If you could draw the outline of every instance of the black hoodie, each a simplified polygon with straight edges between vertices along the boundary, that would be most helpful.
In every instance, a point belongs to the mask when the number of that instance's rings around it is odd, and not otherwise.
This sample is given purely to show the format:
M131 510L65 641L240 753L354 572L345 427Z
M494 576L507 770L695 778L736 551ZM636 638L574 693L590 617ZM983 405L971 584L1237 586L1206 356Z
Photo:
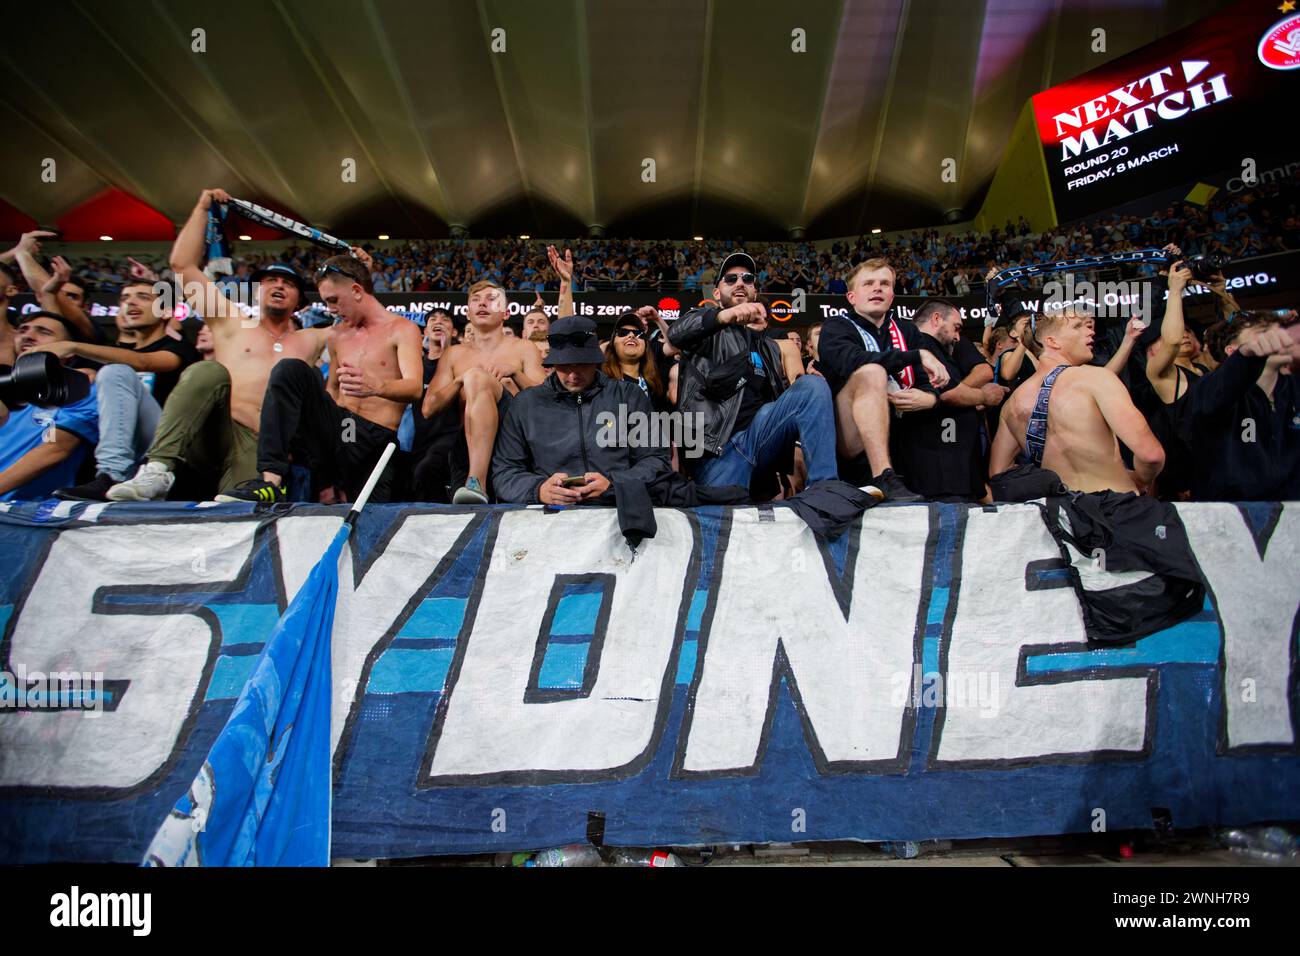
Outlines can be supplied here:
M1300 497L1300 391L1294 375L1278 375L1271 400L1256 383L1267 361L1261 357L1250 358L1236 350L1217 369L1198 380L1187 396L1188 436L1193 458L1191 486L1193 500L1242 501L1294 500Z

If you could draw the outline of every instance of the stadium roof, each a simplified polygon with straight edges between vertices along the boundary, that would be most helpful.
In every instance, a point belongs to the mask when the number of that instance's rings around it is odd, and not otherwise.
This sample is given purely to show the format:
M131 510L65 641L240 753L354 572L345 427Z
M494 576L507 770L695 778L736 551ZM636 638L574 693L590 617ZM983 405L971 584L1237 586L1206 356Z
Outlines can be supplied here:
M1221 0L627 0L152 0L47 0L8 20L0 60L0 101L7 109L0 163L0 199L41 223L52 222L114 188L181 222L203 186L223 186L235 195L266 202L340 236L440 237L461 223L475 235L580 235L596 223L610 234L682 237L698 234L783 238L797 226L815 238L938 223L949 209L975 213L1026 98L1190 23L1225 5ZM940 163L957 160L957 182L941 182ZM1106 53L1092 53L1095 28L1106 30ZM56 181L43 181L42 160L56 159ZM196 28L205 30L206 52L192 52ZM795 29L803 29L807 52L794 52ZM346 159L355 160L355 183L342 179Z

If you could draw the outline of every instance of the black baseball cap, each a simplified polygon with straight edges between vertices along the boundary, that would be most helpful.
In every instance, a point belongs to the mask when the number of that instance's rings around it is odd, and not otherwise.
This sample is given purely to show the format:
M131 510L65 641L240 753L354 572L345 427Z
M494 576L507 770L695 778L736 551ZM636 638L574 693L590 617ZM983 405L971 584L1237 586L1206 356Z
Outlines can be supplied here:
M256 282L267 276L276 275L286 279L295 285L299 293L300 305L305 304L307 296L306 281L294 267L285 262L274 262L253 272L251 276L252 281Z
M748 271L756 275L758 272L755 261L751 256L744 252L734 252L726 257L723 261L719 269L718 276L719 280L726 274L729 269L735 266L742 266Z

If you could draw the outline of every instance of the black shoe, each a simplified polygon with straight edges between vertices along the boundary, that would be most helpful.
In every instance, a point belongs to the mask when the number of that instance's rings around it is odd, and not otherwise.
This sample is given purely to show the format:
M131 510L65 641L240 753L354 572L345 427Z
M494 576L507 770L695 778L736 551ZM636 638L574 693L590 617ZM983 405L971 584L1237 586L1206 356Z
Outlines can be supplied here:
M891 469L887 469L871 480L871 484L884 493L884 500L898 502L916 502L923 501L924 497L911 491L897 474Z
M59 489L53 492L54 497L64 500L83 501L107 501L107 493L109 489L119 483L119 480L105 473L98 473L94 479L81 485Z
M226 491L216 496L215 500L219 502L250 502L269 505L284 502L286 498L286 492L283 486L278 486L270 482L259 479L250 479L238 484L235 489Z

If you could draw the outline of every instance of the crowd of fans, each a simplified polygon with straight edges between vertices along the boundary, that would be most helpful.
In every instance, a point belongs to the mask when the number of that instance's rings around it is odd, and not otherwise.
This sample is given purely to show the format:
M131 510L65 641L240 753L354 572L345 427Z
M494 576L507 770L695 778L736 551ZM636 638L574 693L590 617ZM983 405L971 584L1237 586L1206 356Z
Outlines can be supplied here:
M986 237L924 236L904 248L840 244L814 261L845 301L845 311L803 331L769 328L767 302L777 270L802 269L784 251L731 249L706 263L707 249L643 245L647 265L680 257L716 303L669 321L650 306L625 312L603 343L592 320L573 315L573 295L587 272L627 260L547 247L544 261L525 264L503 243L446 253L457 270L496 255L503 268L471 273L465 316L434 310L419 324L386 309L375 297L387 265L383 253L291 257L238 268L255 286L251 309L203 271L208 210L227 194L205 189L173 247L167 267L185 285L196 320L182 324L164 307L147 268L120 283L116 341L109 342L85 314L85 288L60 256L42 264L39 235L29 234L0 260L0 400L0 499L151 500L352 501L390 442L402 449L383 474L373 500L530 503L558 507L633 501L671 505L795 498L843 481L872 502L1024 500L1062 492L1133 494L1168 500L1274 500L1300 497L1300 332L1291 313L1243 312L1218 276L1196 281L1181 259L1224 242L1257 242L1259 224L1295 225L1247 194L1210 207L1199 226L1167 213L1037 237L1009 228ZM1031 261L1169 239L1170 266L1145 280L1170 295L1151 321L1115 325L1104 343L1094 317L1075 307L1029 314L1015 288L1002 291L997 322L979 343L963 338L960 312L937 294L908 321L894 316L893 298L914 282L999 261ZM512 330L502 281L515 276L560 291L559 319L537 308ZM1183 318L1183 297L1194 290L1216 298L1219 320L1199 334ZM312 289L335 321L306 329L297 316ZM22 276L41 305L16 321L7 306Z
M962 295L981 286L984 273L993 262L1044 262L1177 243L1188 256L1215 252L1232 259L1300 249L1300 201L1296 179L1277 178L1236 192L1221 189L1205 207L1183 201L1142 215L1110 215L1035 233L1023 218L986 233L929 230L894 236L863 236L819 246L809 242L750 243L747 249L757 256L760 287L775 294L801 288L809 293L844 294L846 274L853 264L874 257L887 258L897 270L896 293L916 295ZM548 268L543 245L518 238L369 244L365 247L375 260L372 281L376 292L466 291L473 283L487 279L513 290L557 292L560 281ZM574 241L574 291L657 289L707 292L715 284L717 262L745 244L739 240L704 240L688 243L623 239L586 239ZM318 249L293 246L273 256L250 255L234 261L228 283L241 284L268 261L282 261L309 275L327 255ZM133 259L96 258L83 263L79 276L88 287L114 293L139 269ZM165 276L166 262L145 263Z

